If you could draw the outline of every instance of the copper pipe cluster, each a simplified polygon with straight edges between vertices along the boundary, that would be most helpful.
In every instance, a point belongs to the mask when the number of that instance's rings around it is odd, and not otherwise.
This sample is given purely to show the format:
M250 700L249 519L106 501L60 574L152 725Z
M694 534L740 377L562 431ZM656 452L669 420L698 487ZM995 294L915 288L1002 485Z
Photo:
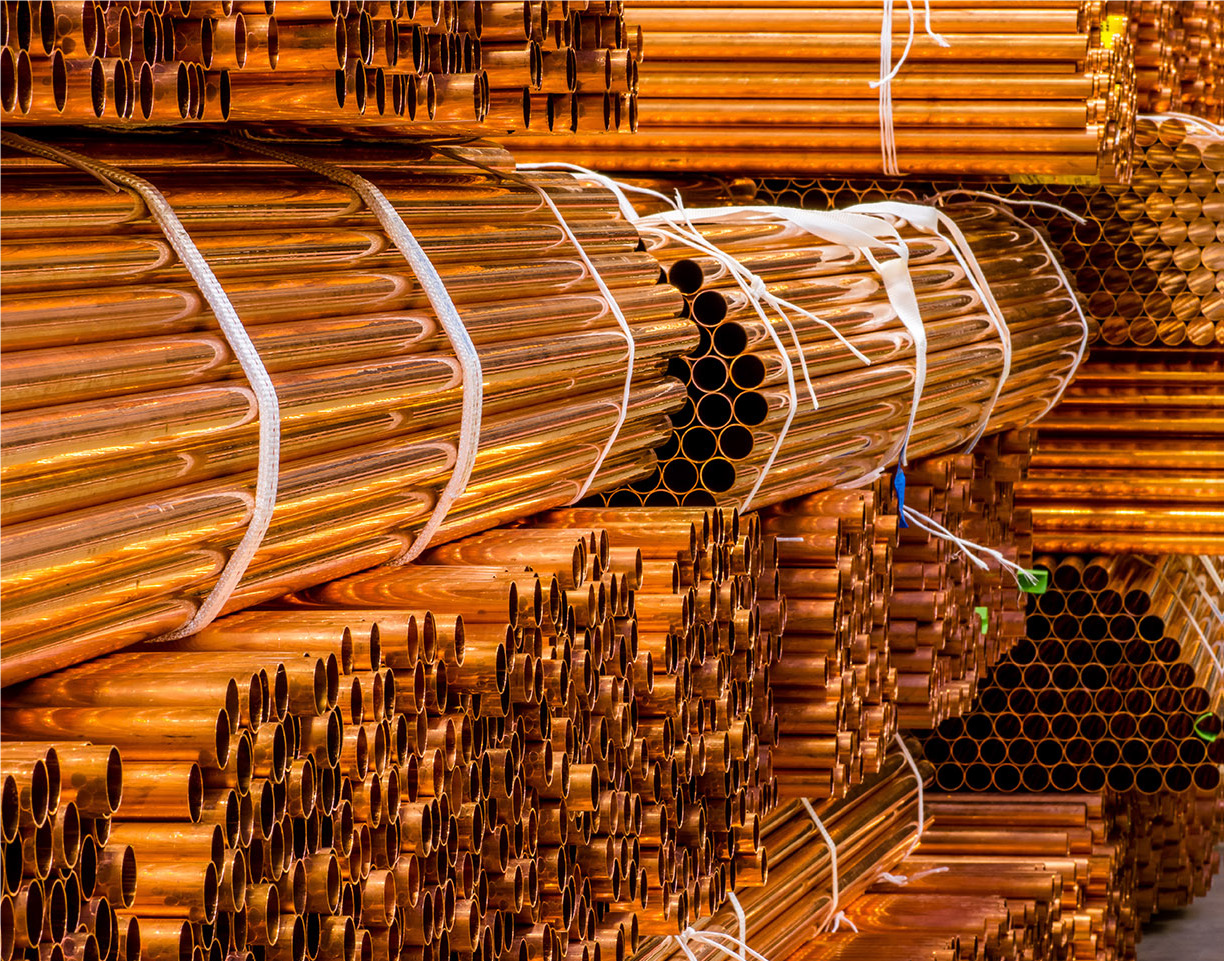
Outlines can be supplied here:
M670 282L685 295L688 313L700 328L700 344L670 367L688 383L688 403L672 418L674 433L659 450L660 472L605 496L609 503L700 504L742 500L756 483L782 437L782 442L752 503L766 504L861 478L886 461L903 433L913 402L914 341L892 309L881 281L856 247L816 243L806 230L780 224L707 225L696 228L755 272L775 294L829 322L872 361L867 367L825 328L799 315L791 319L820 408L815 409L807 393L797 345L782 356L746 295L724 267L687 246L644 232L646 247L665 265ZM1026 426L1044 410L1072 363L1082 338L1082 325L1070 295L1034 230L1006 218L990 204L963 204L947 208L971 244L1011 332L1013 350L1009 377L990 415L987 432ZM945 242L903 227L914 286L927 331L927 375L908 451L915 458L946 452L967 443L996 388L1003 350L979 297ZM784 437L781 433L792 405L786 382L787 367L793 367L799 402ZM792 336L779 324L784 345Z
M898 726L926 728L968 709L979 679L1025 631L1020 591L994 566L985 572L966 562L948 542L926 534L915 525L899 529L892 487L878 483L874 489L820 492L764 510L762 528L776 543L787 619L781 658L771 669L771 688L781 727L773 763L782 797L837 798L877 771ZM1030 559L1023 511L1012 512L1010 491L1027 455L1028 434L1016 431L985 439L973 455L934 458L912 463L907 473L907 503L958 535L1000 548L1012 560L1027 567Z
M1186 3L1137 4L1132 6L1135 33L1134 48L1138 109L1142 112L1178 111L1217 121L1224 119L1224 96L1221 51L1224 40L1224 7L1216 0L1194 0Z
M626 26L619 0L570 0L557 4L532 0L278 0L245 3L240 0L5 0L1 6L0 109L6 123L162 125L227 122L375 125L420 133L528 128L606 130L632 126L642 34Z
M124 753L124 796L108 823L111 846L136 858L135 893L119 918L138 917L144 957L186 961L231 957L255 960L476 959L623 961L642 935L674 933L717 908L730 888L764 884L766 870L758 826L775 801L767 739L774 723L766 685L780 629L776 615L757 607L757 585L777 583L754 516L677 509L644 511L571 510L542 515L527 526L497 529L433 549L414 564L345 578L224 619L188 640L131 648L6 689L1 719L7 775L17 739L61 745L68 736L115 743ZM7 845L4 862L20 875L22 848Z
M132 851L112 836L112 818L123 796L123 763L116 747L57 738L44 742L5 737L0 758L0 776L3 780L0 802L0 958L9 961L14 957L106 961L139 961L142 955L140 924L129 914L134 894L136 866Z
M849 935L842 923L843 935L817 936L817 926L828 919L833 883L831 858L827 844L802 806L794 801L780 807L762 821L762 841L770 857L770 881L765 887L736 892L744 913L747 944L767 958L787 958L800 948L808 949L826 940L840 941ZM918 823L918 783L894 745L879 772L842 799L813 805L837 849L838 905L845 908L862 895L886 866L897 863L913 845ZM727 955L707 942L690 938L683 953L674 942L644 944L637 961L660 961L695 957L701 961L717 961ZM726 907L694 925L698 932L738 932L737 913ZM929 766L919 760L920 770L929 777Z
M7 684L162 634L181 625L213 584L246 524L256 475L258 422L251 391L197 289L137 200L70 169L15 153L5 156L3 184L3 467L3 681ZM260 352L279 394L281 429L279 500L269 531L226 610L237 609L389 560L405 551L453 469L462 397L461 370L415 276L373 218L345 187L283 163L213 143L159 139L83 146L87 154L134 169L161 188L217 275ZM629 355L625 337L561 226L528 185L499 176L513 166L502 148L479 143L453 148L301 148L371 176L400 211L437 267L482 357L483 429L468 492L451 505L439 542L571 501L617 424ZM608 193L557 172L524 175L549 191L620 305L636 339L636 356L626 417L591 489L613 488L651 472L685 388L665 375L669 359L697 345L697 325L679 315L683 304Z
M1204 891L1219 863L1212 865L1212 847L1224 833L1224 805L1219 791L1166 796L1163 808L1186 819L1169 833L1201 832L1199 842L1207 847L1182 861L1173 858L1165 865L1153 862L1151 848L1162 851L1162 824L1154 825L1156 842L1143 841L1146 825L1136 820L1142 809L1134 800L1110 795L926 795L926 811L934 818L914 852L889 871L908 879L904 886L881 880L845 908L859 932L819 938L810 950L791 957L837 961L871 957L871 952L912 950L916 941L937 959L1035 958L1104 959L1133 958L1153 886L1159 884L1169 907Z
M704 170L733 173L846 174L882 172L879 92L870 85L880 77L881 8L850 0L736 3L731 0L626 0L625 22L645 33L644 94L637 103L638 134L592 133L557 140L527 132L517 142L522 160L567 159L593 168L638 171ZM920 14L905 61L891 85L897 163L908 173L1094 175L1101 171L1127 179L1136 99L1130 4L1056 0L1039 6L1000 2L933 5L929 24L949 45L941 46L924 31ZM907 46L909 21L903 4L893 9L892 57L895 64Z
M1224 366L1219 359L1136 350L1128 353L1098 352L1082 368L1056 408L1041 422L1037 448L1028 478L1017 489L1018 502L1032 511L1035 543L1039 549L1062 552L1224 554Z
M1136 791L1147 794L1217 789L1224 755L1222 688L1210 650L1224 639L1224 628L1209 610L1213 587L1199 587L1206 577L1197 556L1144 557L1125 555L1091 558L1072 556L1037 559L1037 567L1050 572L1051 586L1044 594L1031 594L1025 640L1015 646L995 666L980 693L975 710L963 718L945 720L926 741L924 754L936 767L936 783L943 790L1001 791Z

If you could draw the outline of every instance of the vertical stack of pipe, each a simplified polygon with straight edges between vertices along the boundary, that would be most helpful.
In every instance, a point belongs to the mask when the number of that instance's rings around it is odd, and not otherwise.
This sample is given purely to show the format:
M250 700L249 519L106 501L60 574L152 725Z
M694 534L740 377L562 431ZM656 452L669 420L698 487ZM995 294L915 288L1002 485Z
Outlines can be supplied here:
M112 818L124 795L123 764L117 747L58 738L49 743L5 737L0 769L3 780L0 802L0 957L7 961L15 956L44 958L53 961L139 961L142 955L141 927L130 911L135 893L136 863L131 850L113 838Z
M742 499L755 488L754 506L861 479L877 467L890 466L913 404L913 339L890 305L882 280L856 247L821 242L794 223L698 224L697 230L757 274L773 294L820 316L872 361L866 368L830 331L809 317L790 315L794 336L766 311L786 348L780 352L748 295L719 261L642 227L646 248L666 266L668 278L683 294L702 335L698 347L672 366L688 383L689 404L674 417L675 436L660 449L660 472L605 496L611 502L706 504ZM1013 351L1010 372L985 428L988 433L1023 427L1044 411L1074 360L1084 332L1069 292L1033 229L1010 220L990 204L964 204L948 208L973 249L1010 330ZM995 391L1003 353L986 309L944 240L906 228L900 231L909 248L910 270L927 333L927 375L908 449L912 457L928 456L955 449L970 440ZM793 399L787 388L788 367L798 388ZM805 385L809 379L819 406L814 405Z
M483 384L464 386L458 361L416 276L374 218L345 187L299 168L214 143L154 138L77 146L94 157L132 168L160 187L217 276L272 376L281 414L279 490L270 528L226 608L230 611L389 560L405 552L453 470L464 391L483 389L481 434L468 491L451 506L437 539L454 538L569 502L588 478L619 421L629 347L603 296L557 222L529 185L500 178L513 165L503 149L483 142L451 148L300 148L318 159L349 164L381 186L433 259L482 360ZM207 594L249 522L260 439L250 387L195 285L139 202L71 168L14 153L5 155L3 186L3 469L3 676L10 683L182 627ZM696 326L679 314L682 303L607 192L560 173L525 175L553 197L621 307L637 344L628 409L590 489L616 486L650 472L685 388L665 375L668 359L697 343Z
M977 175L1009 173L1092 175L1101 170L1126 178L1136 95L1128 5L1059 0L1035 7L1001 1L932 10L928 22L935 39L899 5L892 6L891 45L881 53L882 10L853 2L693 2L689 0L626 0L625 22L646 31L645 95L638 101L638 136L610 132L557 138L528 133L521 138L521 156L533 160L567 159L591 167L632 171L684 171L692 168L731 173L872 173L885 169L881 146L881 110L891 111L897 164L914 175L950 171ZM873 83L903 58L884 106Z
M2 111L6 123L157 125L229 121L314 124L373 125L419 133L524 128L533 123L547 129L615 130L631 126L642 37L626 27L618 1L571 0L562 7L526 0L487 3L474 0L275 0L247 5L228 0L110 2L99 0L6 0L0 7Z
M964 718L944 720L926 741L924 753L936 767L936 783L944 790L1063 791L1137 790L1143 794L1215 789L1219 785L1224 739L1220 739L1222 686L1217 655L1224 628L1209 606L1220 592L1208 581L1197 556L1149 557L1125 555L1116 557L1039 559L1038 565L1052 572L1049 591L1031 597L1026 640L1016 646L997 664L980 694L976 710Z
M115 809L106 863L134 864L135 901L120 919L139 918L145 956L183 961L229 955L263 961L530 957L623 958L642 934L671 934L719 907L730 888L764 883L766 868L758 827L775 797L768 750L774 724L767 692L768 668L778 644L777 605L757 607L757 583L777 581L755 518L687 510L642 512L633 520L611 511L561 512L438 547L410 566L358 574L219 621L190 639L124 651L6 689L1 719L7 764L13 738L60 744L65 736L112 741L127 757L124 802ZM5 867L21 870L21 850L5 847Z
M775 505L762 513L763 529L776 543L787 618L782 655L771 671L771 686L779 711L780 735L773 759L782 797L837 797L877 770L897 727L927 728L967 710L980 678L1024 633L1022 593L993 561L985 571L970 563L951 542L922 530L916 522L899 529L893 491L878 483L874 488L822 492ZM1031 441L1028 432L1010 432L985 439L973 454L914 461L907 470L906 504L958 536L1001 551L1009 560L1027 568L1031 552L1024 512L1012 511L1012 488L1022 471Z
M1184 112L1213 121L1224 119L1220 89L1222 45L1224 38L1224 9L1217 0L1195 0L1181 3L1146 3L1131 5L1136 30L1134 42L1138 111L1143 112Z

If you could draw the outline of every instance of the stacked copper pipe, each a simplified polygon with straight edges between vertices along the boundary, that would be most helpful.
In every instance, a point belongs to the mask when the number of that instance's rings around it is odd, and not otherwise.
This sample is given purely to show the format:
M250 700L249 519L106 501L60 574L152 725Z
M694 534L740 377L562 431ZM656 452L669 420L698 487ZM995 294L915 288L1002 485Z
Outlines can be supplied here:
M758 578L773 583L755 518L687 510L638 512L632 520L616 512L580 510L544 515L528 527L498 529L431 550L417 563L343 579L228 618L183 641L137 647L8 688L1 716L7 762L13 737L58 744L67 736L113 741L125 753L125 799L114 812L110 841L136 857L136 895L126 915L139 918L145 956L178 960L252 953L258 959L624 958L643 934L672 934L720 906L727 890L765 881L758 822L774 804L768 745L755 732L773 727L765 687L779 627L753 607Z
M792 402L786 388L786 368L793 365L799 405L752 504L766 504L858 479L889 461L913 406L913 341L890 306L881 281L856 248L814 243L811 235L796 227L724 224L697 229L760 276L772 292L828 321L872 361L867 368L824 328L803 317L791 318L820 408L814 409L806 390L797 346L782 357L743 290L713 258L691 256L693 248L644 232L648 248L667 268L669 280L682 292L702 335L698 347L672 366L688 382L689 402L673 419L675 434L660 450L661 472L607 496L609 503L698 504L741 500L755 486L781 435ZM1024 427L1043 412L1073 363L1083 326L1069 294L1034 230L1008 219L989 204L965 204L947 208L971 244L1011 332L1013 350L1009 377L985 427L988 432ZM906 230L912 277L927 332L927 376L908 450L913 458L942 453L967 443L996 389L1003 351L985 309L944 241ZM784 344L791 334L780 327Z
M1138 110L1142 112L1183 112L1215 121L1224 119L1221 89L1222 53L1224 46L1224 9L1217 0L1194 0L1182 3L1141 3L1132 5L1135 36L1134 43Z
M797 801L781 806L761 823L762 840L770 860L770 879L766 887L737 892L744 914L747 945L768 958L784 958L800 947L825 939L815 933L818 925L831 919L833 878L831 851L805 810ZM838 906L844 907L865 891L884 869L896 864L912 846L917 835L919 784L895 747L874 777L843 799L813 805L837 849ZM684 952L671 940L644 945L638 957L650 961L686 957L714 961L736 948L726 937L738 938L739 924L736 912L728 906L694 925L696 934L686 939ZM926 777L930 767L918 762ZM719 946L700 938L708 934Z
M0 820L0 955L6 961L16 956L99 961L139 961L142 955L141 926L130 914L135 888L135 863L132 851L112 836L112 818L123 796L123 763L116 747L57 738L49 742L5 738L0 770L3 781Z
M880 74L882 9L851 0L812 0L803 3L666 0L626 0L625 24L644 30L646 51L635 137L611 132L552 139L528 132L518 142L523 160L565 159L596 168L642 171L704 170L734 173L873 173L882 170L879 91L872 86ZM934 2L929 26L947 42L943 47L924 30L920 14L904 63L891 83L897 164L908 173L1028 174L1127 175L1135 101L1134 68L1128 21L1130 4L1066 1L1032 5L1004 1L983 3ZM903 4L893 6L891 64L897 64L907 46L909 18Z
M1056 408L1040 424L1038 443L1028 478L1017 489L1017 501L1032 512L1035 545L1042 550L1062 552L1224 554L1224 366L1219 359L1138 350L1126 353L1098 352L1084 365Z
M618 1L575 0L559 5L521 0L487 3L474 0L269 0L255 3L226 0L41 0L7 0L0 6L2 111L5 123L158 125L213 122L379 125L417 133L525 128L604 130L630 126L642 37L625 26Z
M894 495L877 489L822 492L769 508L761 515L764 532L776 542L787 619L781 657L771 669L771 688L781 728L773 763L782 797L839 797L877 769L898 726L924 728L967 710L980 678L1025 631L1020 590L993 564L985 571L971 564L947 541L927 534L915 525L898 529ZM1028 435L1020 431L986 439L974 454L916 461L907 472L907 503L961 537L998 548L1014 562L1028 566L1029 550L1023 512L1011 510L1011 489L1027 455Z
M1038 566L1050 571L1051 585L1045 593L1031 595L1026 638L999 661L981 692L976 709L965 717L945 720L925 743L925 756L936 765L936 782L943 790L1064 791L1136 790L1149 795L1162 791L1213 790L1220 784L1224 739L1220 739L1223 691L1216 653L1224 639L1224 627L1211 612L1212 597L1220 597L1197 556L1144 557L1127 555L1093 558L1073 556L1038 559Z
M3 472L4 682L9 683L168 632L186 622L245 529L257 462L257 420L249 387L191 279L133 196L110 192L88 175L12 152L6 155L3 183ZM217 275L257 347L279 393L281 428L279 497L270 530L226 609L230 611L392 559L407 549L453 469L462 394L460 368L416 277L374 219L347 188L292 166L229 147L178 141L74 145L98 159L126 165L160 187ZM556 219L526 182L502 179L511 162L501 148L481 143L455 148L300 149L367 173L399 208L436 265L482 357L483 427L468 492L451 505L439 542L572 501L616 425L629 356L624 334ZM682 303L605 190L582 185L565 174L526 175L550 192L620 305L637 341L629 408L591 490L616 486L649 473L685 387L664 375L670 357L696 346L696 326L679 315Z

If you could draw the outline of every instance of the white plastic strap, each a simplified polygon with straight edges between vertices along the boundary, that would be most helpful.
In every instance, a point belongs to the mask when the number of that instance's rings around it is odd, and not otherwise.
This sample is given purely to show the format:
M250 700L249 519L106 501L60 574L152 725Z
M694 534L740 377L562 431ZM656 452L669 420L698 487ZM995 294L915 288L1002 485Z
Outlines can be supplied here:
M1217 569L1212 558L1208 555L1197 555L1199 560L1215 585L1219 592L1224 596L1224 581Z
M180 628L154 639L154 643L174 640L196 633L216 618L233 593L266 534L276 505L280 454L280 414L276 391L269 375L225 291L164 196L148 181L115 167L5 131L0 134L1 142L26 152L72 166L93 175L117 192L121 187L139 197L204 296L255 395L259 419L259 441L255 496L246 530L226 562L217 581L189 621Z
M1072 365L1061 379L1059 388L1043 409L1034 419L1033 423L1042 420L1058 402L1075 375L1083 361L1089 340L1090 328L1076 292L1057 257L1040 230L1035 230L1036 237L1046 252L1054 269L1067 290L1081 323L1082 329L1081 340ZM937 204L950 195L963 194L985 198L1012 206L1038 206L1058 210L1080 223L1087 223L1084 218L1059 205L1043 202L1004 198L984 191L957 189L937 193L926 200ZM1004 208L1001 213L1018 223L1029 226L1024 220Z
M949 868L945 865L916 872L912 875L896 874L889 872L882 872L876 880L900 886L905 886L909 883L930 875L949 872Z
M553 214L566 237L574 247L589 274L605 299L611 312L624 336L627 346L626 375L615 425L589 473L570 502L574 504L584 498L615 444L628 413L636 353L636 346L632 329L612 292L593 263L554 201L541 186L527 178L485 166L447 150L442 151L448 155L486 170L494 175L528 187L536 193ZM518 169L541 169L552 165L531 164L521 165Z
M1155 563L1143 556L1136 555L1137 559L1158 572L1158 579L1167 586L1174 600L1186 615L1188 621L1198 635L1219 676L1224 680L1224 663L1215 651L1191 610L1182 599L1175 585L1157 568ZM1201 593L1203 587L1195 582ZM1193 577L1187 571L1187 576Z
M747 942L746 923L745 913L734 891L727 891L727 899L736 915L738 926L738 936L726 932L714 930L699 930L690 926L678 935L671 938L690 959L694 957L686 943L692 941L707 945L738 961L748 961L749 956L757 961L769 961L766 957L752 948ZM730 942L730 946L721 943L716 939L725 939Z
M877 89L883 171L890 176L900 176L902 172L898 165L893 118L891 83L899 73L911 50L915 33L915 21L913 0L905 0L908 13L908 37L900 57L894 65L892 61L893 34L892 27L894 8L893 0L884 0L880 36L879 79L868 84L873 89ZM939 47L948 47L949 43L944 37L932 31L930 1L923 0L925 11L925 31Z
M976 556L975 551L985 554L1011 573L1018 586L1023 586L1020 579L1021 575L1028 576L1028 571L996 550L958 536L928 516L908 506L902 505L901 509L906 520L931 535L947 541L959 549L972 564L985 571L990 567L987 562Z
M1010 331L1003 313L969 243L956 223L939 209L891 201L859 205L848 209L856 211L875 212L896 216L916 229L950 241L951 252L964 271L969 284L978 296L1002 347L1002 361L994 392L989 402L984 405L974 432L966 444L963 452L971 452L987 427L990 417L1010 374L1012 351ZM919 403L915 400L903 442L902 453L907 445ZM924 349L923 366L925 376L925 332L923 338ZM948 236L939 230L942 225Z
M834 924L844 917L844 913L839 911L839 881L837 851L836 846L827 830L810 802L807 798L801 798L800 802L815 825L825 842L830 853L831 865L831 901L825 919L818 927L818 932L823 932L830 924Z
M218 136L222 142L271 157L313 172L350 188L363 200L412 269L431 304L455 352L460 365L463 391L456 464L427 521L406 552L390 562L397 565L407 564L423 552L446 517L453 502L466 491L478 451L483 404L483 377L479 355L438 272L395 208L374 184L349 170L264 143L244 138Z
M924 790L923 779L914 759L899 731L895 732L894 738L905 760L913 773L917 783L918 805L917 840L920 840L924 830L925 815L924 808Z

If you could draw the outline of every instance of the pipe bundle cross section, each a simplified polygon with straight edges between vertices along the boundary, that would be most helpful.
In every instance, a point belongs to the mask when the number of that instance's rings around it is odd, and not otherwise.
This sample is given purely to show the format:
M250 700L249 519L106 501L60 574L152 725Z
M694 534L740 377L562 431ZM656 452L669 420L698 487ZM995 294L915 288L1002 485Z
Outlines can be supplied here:
M648 249L663 263L701 331L699 347L671 363L673 371L688 383L688 404L672 418L676 432L660 450L660 472L603 496L608 504L703 504L740 502L755 487L754 506L860 480L874 471L891 467L914 403L915 341L891 306L884 283L858 247L821 242L795 224L779 223L697 224L696 230L756 274L773 294L827 322L871 361L867 367L824 327L797 313L790 318L794 331L772 318L787 355L783 357L747 295L718 259L695 255L692 247L643 231ZM1026 426L1044 412L1073 366L1083 338L1083 324L1070 293L1034 229L1012 221L991 204L952 205L947 212L967 238L1011 334L1011 365L1000 396L990 409L1003 367L1003 350L989 311L944 239L901 226L912 282L927 337L927 372L907 450L912 459L949 452L969 443L989 407L988 433ZM789 370L797 386L795 410L786 382ZM873 252L882 261L896 256L879 246ZM818 405L814 406L805 384L810 380Z
M779 642L777 619L755 608L757 583L777 581L754 515L675 510L565 510L433 548L413 564L344 578L220 620L190 639L131 648L6 689L0 721L5 747L4 865L14 882L2 905L24 920L46 833L46 858L59 857L61 831L30 787L54 746L101 843L110 835L95 881L82 878L69 903L102 918L109 896L122 926L138 918L142 949L127 949L63 947L74 958L271 961L624 959L644 935L674 934L720 907L728 890L764 884L767 869L759 828L777 793L770 766L768 672ZM123 781L97 783L85 761L114 748L77 748L68 737L113 742L124 755ZM96 809L105 787L115 790L105 816Z
M1023 597L1011 578L994 565L984 571L966 559L954 545L913 525L898 529L893 488L877 483L875 490L822 492L764 510L763 530L776 544L786 626L781 657L771 669L771 689L780 724L773 765L782 797L836 798L877 771L898 726L926 728L967 710L979 681L1024 632ZM1024 467L1030 439L1025 431L987 437L974 454L915 461L907 472L907 505L972 542L998 547L1011 560L1027 568L1031 556L1025 513L1012 508L1012 487Z
M473 133L529 128L602 130L632 127L642 33L626 26L619 1L568 0L564 5L528 0L266 0L258 3L146 0L117 4L104 0L5 0L0 6L0 113L6 124L155 126L228 122L369 127L415 135Z
M912 175L951 171L963 174L1128 175L1136 98L1133 5L1057 0L1036 5L1004 1L931 5L924 25L920 4L866 4L853 0L711 0L625 0L625 23L644 30L646 54L635 135L596 132L558 137L532 131L515 135L522 160L565 160L600 169L653 172L698 169L724 173L871 174L888 170L882 125L890 115L896 166ZM882 37L884 10L891 10L891 46ZM892 76L886 91L879 88L884 74Z
M281 415L279 495L271 526L225 611L231 611L396 558L407 550L453 469L464 391L482 390L482 429L468 490L453 503L435 539L451 539L574 500L617 425L627 376L628 344L604 297L558 221L529 186L498 177L514 167L502 148L477 142L442 153L427 147L300 148L317 159L338 160L373 180L400 212L434 263L481 357L484 384L464 386L458 362L418 281L375 219L347 188L296 167L211 142L162 139L89 144L81 152L140 174L159 186L220 280L272 377ZM5 424L0 471L4 684L167 633L187 622L247 526L258 459L258 413L252 393L199 292L139 202L72 169L23 155L5 155L2 192L4 315L1 403ZM606 190L558 173L526 175L552 197L626 317L636 345L626 415L590 489L613 487L649 473L685 387L666 375L668 360L697 343L696 325L679 315L683 304Z
M943 790L1064 791L1137 790L1140 794L1216 789L1220 783L1224 741L1221 737L1224 692L1218 651L1224 636L1224 624L1211 606L1219 591L1205 585L1199 558L1182 556L1147 557L1128 555L1091 558L1074 556L1038 558L1037 566L1051 572L1050 590L1030 597L1026 641L1016 645L994 668L972 714L942 722L925 743L924 754L936 767L936 783Z

